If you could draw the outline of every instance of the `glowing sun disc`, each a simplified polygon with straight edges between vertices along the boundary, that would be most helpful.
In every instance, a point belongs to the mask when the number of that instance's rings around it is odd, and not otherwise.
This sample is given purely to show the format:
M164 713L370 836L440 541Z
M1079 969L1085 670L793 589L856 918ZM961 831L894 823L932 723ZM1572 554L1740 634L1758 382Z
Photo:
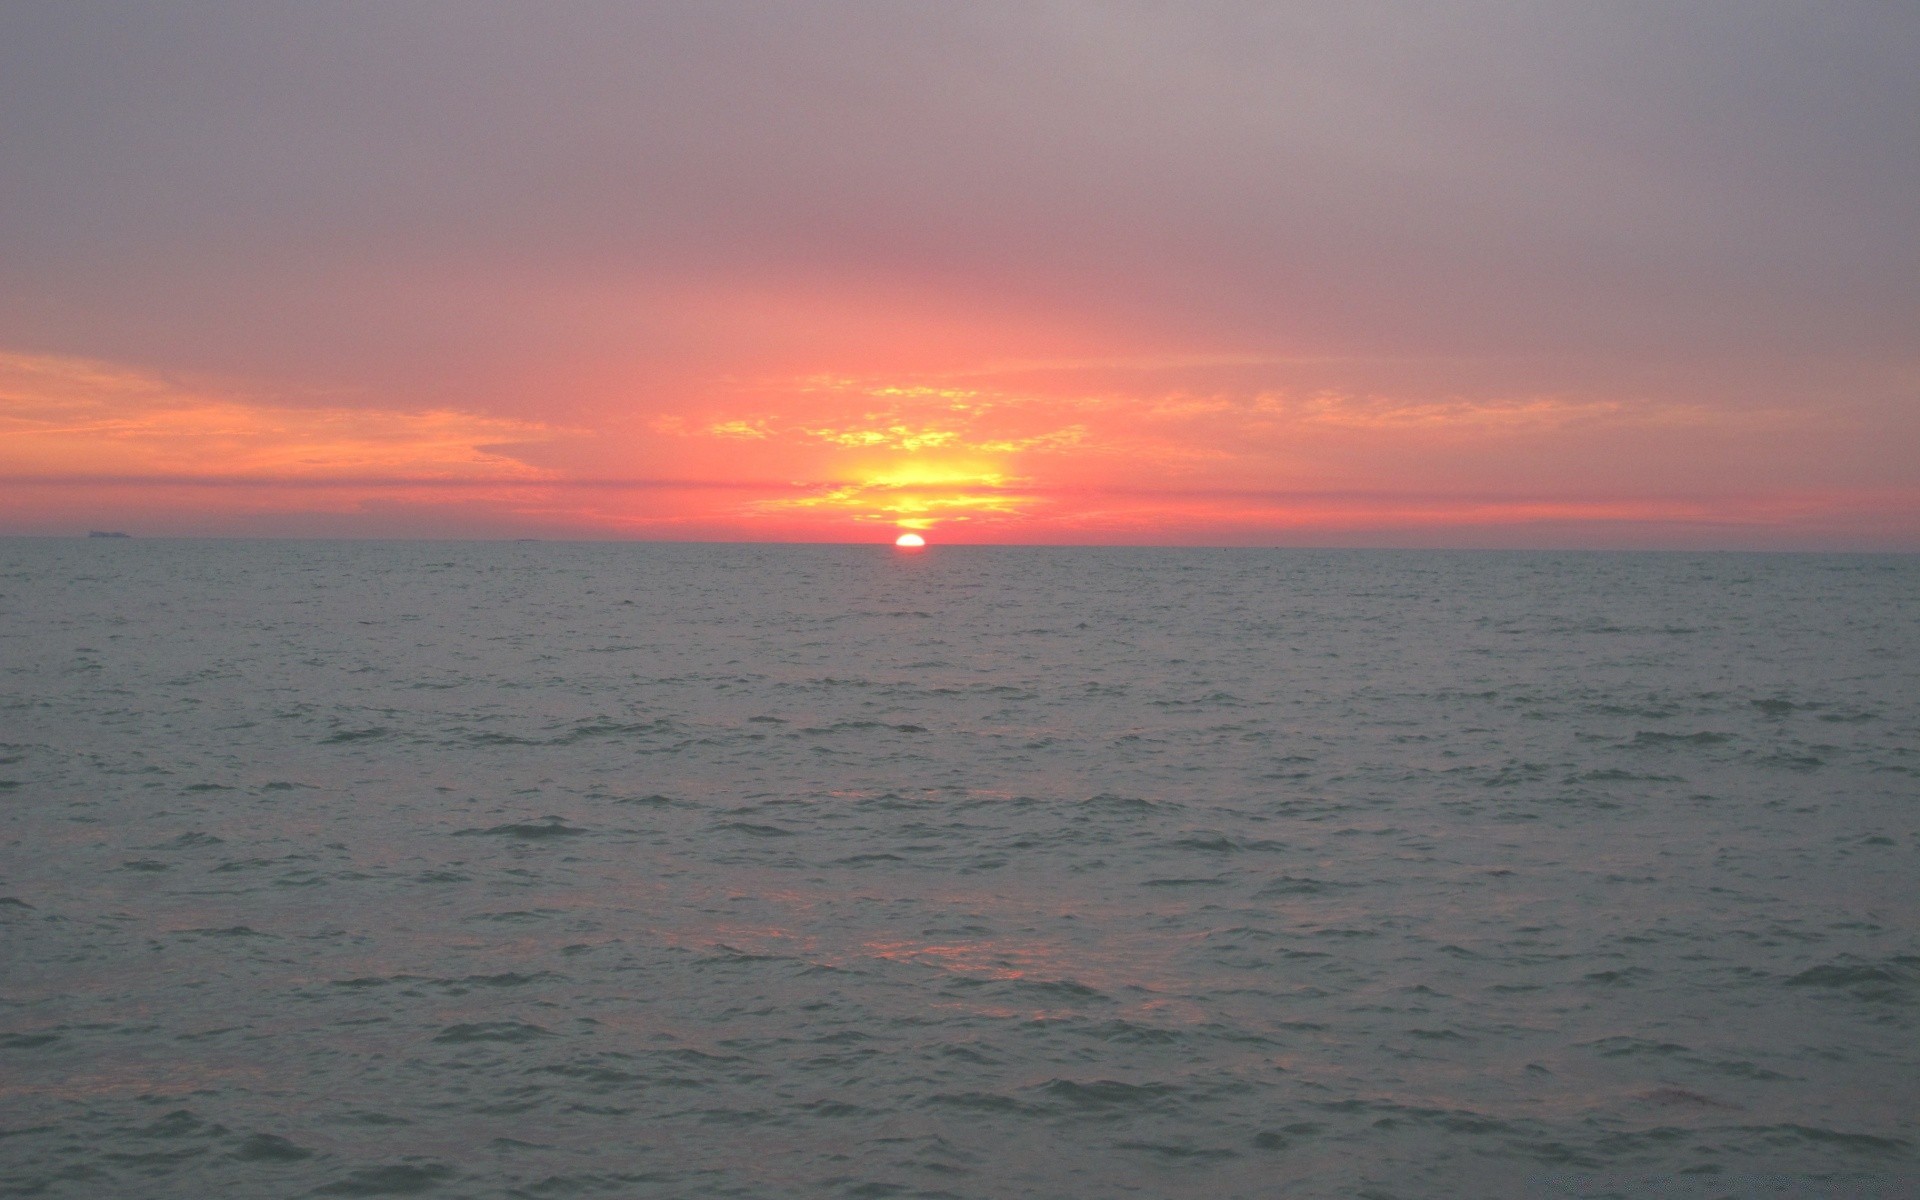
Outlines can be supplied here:
M925 538L918 534L909 532L900 535L894 543L897 548L923 548L926 544Z

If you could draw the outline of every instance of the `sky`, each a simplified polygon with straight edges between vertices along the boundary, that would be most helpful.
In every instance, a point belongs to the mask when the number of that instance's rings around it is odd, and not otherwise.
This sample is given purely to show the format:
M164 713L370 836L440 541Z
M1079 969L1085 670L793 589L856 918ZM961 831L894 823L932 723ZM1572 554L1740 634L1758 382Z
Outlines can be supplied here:
M917 529L931 542L1920 550L1920 5L1892 2L1505 3L641 2L11 0L0 8L0 534L577 538L864 542Z

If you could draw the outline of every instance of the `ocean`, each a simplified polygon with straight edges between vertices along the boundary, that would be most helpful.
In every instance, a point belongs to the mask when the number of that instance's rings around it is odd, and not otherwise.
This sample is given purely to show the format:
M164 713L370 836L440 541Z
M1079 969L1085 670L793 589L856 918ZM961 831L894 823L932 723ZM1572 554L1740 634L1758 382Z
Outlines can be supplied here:
M711 545L13 539L0 558L0 1195L65 1197L1380 1197L1915 1196L1920 1172L1920 557L1879 556Z

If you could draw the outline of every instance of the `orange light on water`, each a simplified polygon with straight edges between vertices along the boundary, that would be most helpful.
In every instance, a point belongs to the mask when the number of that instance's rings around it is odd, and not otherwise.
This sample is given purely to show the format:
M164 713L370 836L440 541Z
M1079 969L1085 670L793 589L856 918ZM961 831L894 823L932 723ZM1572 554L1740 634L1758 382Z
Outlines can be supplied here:
M917 549L925 547L926 543L925 538L916 533L909 532L900 534L894 544L897 548L908 549Z

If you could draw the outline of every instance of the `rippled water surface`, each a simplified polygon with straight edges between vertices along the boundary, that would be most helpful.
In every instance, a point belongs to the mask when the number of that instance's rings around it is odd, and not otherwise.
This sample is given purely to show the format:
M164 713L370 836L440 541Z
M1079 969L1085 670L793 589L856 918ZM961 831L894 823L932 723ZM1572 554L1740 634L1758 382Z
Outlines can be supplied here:
M1920 558L1842 557L814 547L110 541L0 541L0 1194L64 1196L1690 1196L1913 1195L1920 1172Z

